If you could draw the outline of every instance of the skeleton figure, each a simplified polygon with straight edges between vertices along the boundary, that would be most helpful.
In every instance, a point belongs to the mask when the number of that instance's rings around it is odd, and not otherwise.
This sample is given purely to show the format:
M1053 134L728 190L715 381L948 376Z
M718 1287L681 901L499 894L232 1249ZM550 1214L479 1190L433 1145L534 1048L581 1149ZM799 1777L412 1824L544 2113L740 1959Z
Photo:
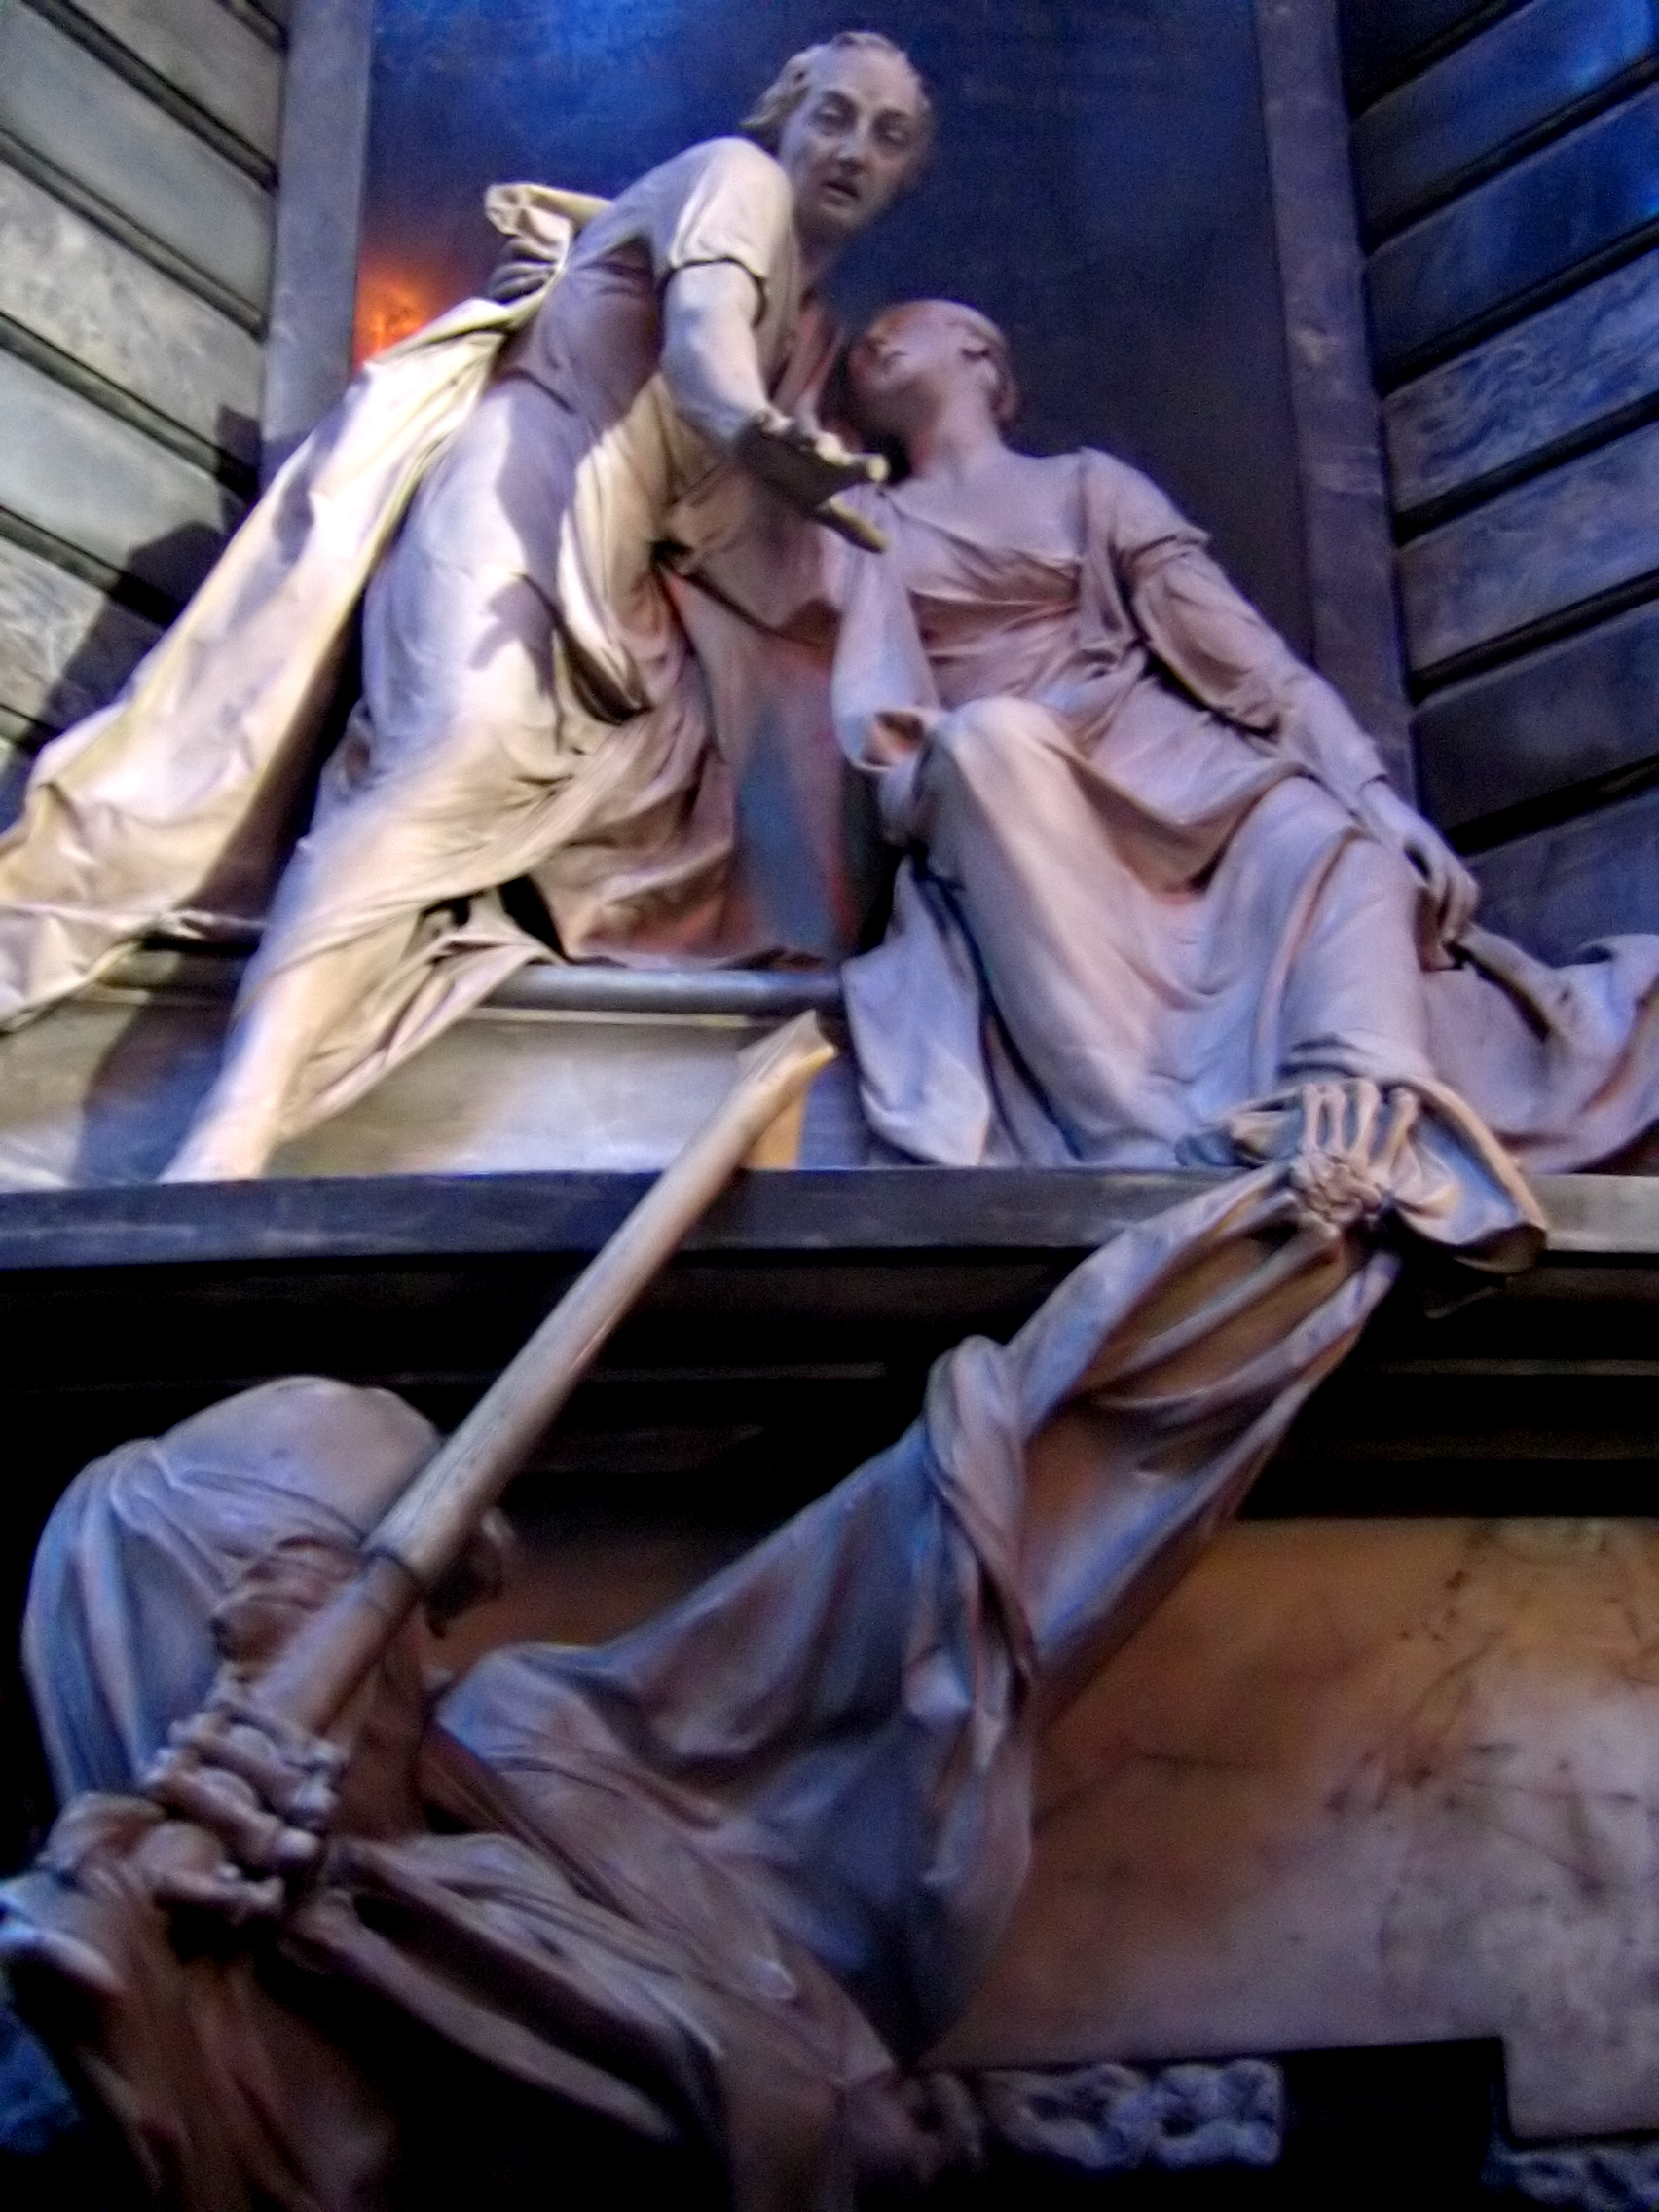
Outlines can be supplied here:
M925 2179L976 2139L928 2052L969 2000L1027 1871L1036 1741L1233 1512L1309 1392L1338 1363L1397 1273L1399 1226L1494 1266L1523 1264L1539 1241L1535 1214L1490 1140L1427 1097L1321 1084L1234 1131L1238 1158L1262 1162L1121 1235L1071 1275L1007 1347L972 1339L937 1364L922 1416L899 1442L655 1620L592 1650L531 1641L489 1650L452 1686L424 1672L443 1652L417 1619L396 1635L325 1743L271 1710L269 1684L358 1566L357 1543L431 1449L426 1424L389 1394L299 1378L249 1392L86 1469L55 1508L35 1561L25 1635L29 1678L65 1807L39 1863L0 1898L0 1947L29 2015L119 2120L159 2196L191 2212L410 2204L410 2171L437 2153L492 2174L508 2134L522 2145L523 2202L542 2201L547 2157L582 2110L645 2142L697 2144L720 2165L739 2212L848 2212L863 2182Z

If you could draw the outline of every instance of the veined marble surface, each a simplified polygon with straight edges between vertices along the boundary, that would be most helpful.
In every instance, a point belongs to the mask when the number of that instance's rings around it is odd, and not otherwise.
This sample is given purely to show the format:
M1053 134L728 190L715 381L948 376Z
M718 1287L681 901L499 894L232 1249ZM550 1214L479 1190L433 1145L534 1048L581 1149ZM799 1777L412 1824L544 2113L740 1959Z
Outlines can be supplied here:
M1659 2128L1659 1523L1448 1520L1245 1524L1231 1530L1050 1736L1043 1754L1039 1836L1033 1872L986 1984L942 2054L953 2064L1007 2065L1107 2055L1127 2060L1502 2036L1515 2133L1535 2138Z

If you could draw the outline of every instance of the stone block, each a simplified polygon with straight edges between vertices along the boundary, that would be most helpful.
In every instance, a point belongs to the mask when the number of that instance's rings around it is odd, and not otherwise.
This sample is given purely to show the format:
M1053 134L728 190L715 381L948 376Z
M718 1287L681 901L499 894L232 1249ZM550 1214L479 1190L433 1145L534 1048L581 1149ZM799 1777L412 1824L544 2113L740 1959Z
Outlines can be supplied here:
M93 586L0 537L0 704L32 724L56 730L107 702L160 633L155 624L105 599ZM0 792L8 781L0 771Z
M359 1103L283 1149L271 1171L278 1177L471 1174L574 1169L628 1172L661 1168L724 1094L738 1055L803 1002L798 978L746 975L668 978L686 987L678 1013L649 988L655 978L615 977L614 972L530 970L390 1076ZM122 973L0 1042L0 1190L150 1181L166 1163L215 1073L239 964L205 955L143 955ZM808 1103L800 1156L805 1165L861 1164L869 1147L849 1062L843 1057L819 1077Z
M1354 107L1364 106L1385 85L1399 80L1424 51L1433 51L1466 27L1493 14L1492 0L1339 0L1339 20L1346 79Z
M1570 277L1574 269L1642 241L1659 216L1659 88L1650 88L1531 155L1395 236L1371 258L1369 279L1378 369L1384 382L1398 382L1435 354L1450 353L1466 332L1472 340L1512 307L1519 313L1529 299Z
M1409 662L1419 675L1659 570L1659 424L1649 424L1515 489L1409 543L1400 555L1400 579Z
M178 604L198 585L242 511L242 503L209 475L12 354L0 350L0 506L116 571L129 572Z
M1648 253L1394 392L1384 404L1383 416L1395 507L1404 516L1490 478L1654 398L1659 391L1659 253Z
M1615 775L1659 755L1659 606L1647 605L1504 666L1433 694L1418 715L1418 788L1428 813L1443 826L1458 827L1569 787Z
M1110 2054L1131 2060L1502 2037L1513 2128L1528 2138L1659 2128L1659 1527L1649 1522L1448 1520L1244 1524L1229 1530L1044 1741L1034 1866L986 1981L939 2056L955 2065L1029 2064Z
M1397 229L1414 211L1443 196L1463 176L1623 78L1654 53L1656 25L1647 0L1530 0L1367 109L1355 124L1353 149L1362 214L1374 239Z
M1659 792L1652 791L1480 854L1471 864L1484 888L1481 920L1550 962L1568 962L1588 942L1607 935L1659 931Z
M0 131L32 154L254 313L264 311L270 276L273 204L271 193L72 40L20 3L0 10Z
M257 464L263 374L260 346L245 330L22 175L0 163L0 313L103 379L244 462Z
M79 11L164 81L270 163L276 158L282 92L282 55L273 45L218 0L75 0Z

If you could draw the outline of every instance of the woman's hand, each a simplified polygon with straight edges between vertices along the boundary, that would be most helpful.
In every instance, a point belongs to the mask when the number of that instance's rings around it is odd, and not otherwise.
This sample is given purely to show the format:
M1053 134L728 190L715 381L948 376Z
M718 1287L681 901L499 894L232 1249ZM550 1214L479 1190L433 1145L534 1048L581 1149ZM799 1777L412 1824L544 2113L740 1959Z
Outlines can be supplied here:
M1479 885L1436 829L1397 794L1384 779L1378 778L1363 787L1355 806L1362 826L1379 842L1401 853L1426 881L1439 937L1446 945L1456 942L1472 919L1479 900Z

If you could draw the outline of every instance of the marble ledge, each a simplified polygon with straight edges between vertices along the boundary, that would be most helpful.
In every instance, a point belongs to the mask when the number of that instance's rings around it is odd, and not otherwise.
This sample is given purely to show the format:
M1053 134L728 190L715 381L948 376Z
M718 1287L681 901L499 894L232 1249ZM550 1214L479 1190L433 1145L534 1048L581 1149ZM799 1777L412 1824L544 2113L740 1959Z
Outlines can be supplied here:
M139 950L50 1018L0 1039L0 1267L86 1264L242 1248L404 1250L414 1221L440 1250L458 1239L474 1250L519 1248L505 1218L528 1210L573 1250L615 1225L641 1177L664 1165L725 1088L737 1054L770 1025L810 1009L833 1021L841 1007L838 977L823 972L650 973L547 964L530 967L351 1110L287 1148L266 1184L190 1189L154 1184L213 1075L244 949L173 943ZM860 1110L853 1068L844 1055L813 1087L799 1170L746 1198L732 1217L768 1247L1083 1252L1203 1184L1202 1175L1109 1173L1087 1168L949 1170L881 1163ZM1536 1180L1556 1257L1608 1260L1659 1253L1659 1176L1555 1176Z

